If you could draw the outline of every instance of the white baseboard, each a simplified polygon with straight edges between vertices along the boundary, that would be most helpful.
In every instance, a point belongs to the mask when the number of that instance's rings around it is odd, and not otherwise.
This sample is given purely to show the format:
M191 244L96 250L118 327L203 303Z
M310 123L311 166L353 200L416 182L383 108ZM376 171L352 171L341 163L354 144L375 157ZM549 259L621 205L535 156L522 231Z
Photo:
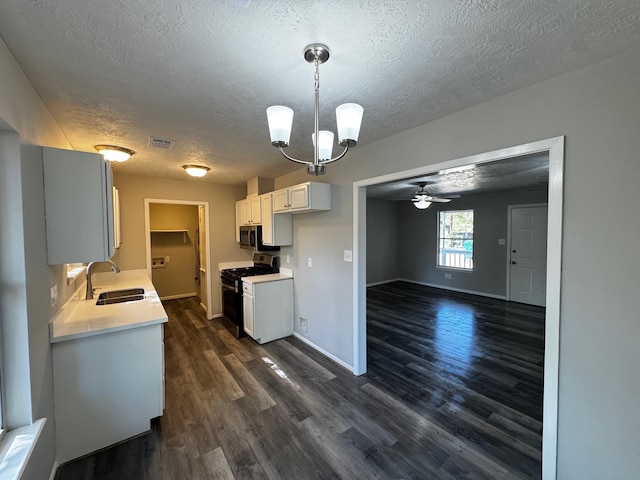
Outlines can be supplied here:
M52 470L50 474L49 480L54 480L56 476L58 467L59 467L59 463L56 461L55 461L52 467Z
M211 317L209 317L210 320L215 318L219 318L223 317L223 314L222 313L218 313L216 314L212 314Z
M404 281L404 280L400 278L397 278L393 279L389 279L387 280L370 283L366 285L367 288L370 287L386 284L398 281Z
M207 307L201 302L200 305L201 309L205 311L205 312L207 311Z
M160 300L164 301L165 300L171 300L175 299L188 298L192 297L197 296L197 292L190 292L192 293L188 293L173 295L160 297Z
M342 360L318 346L305 337L296 332L293 332L293 336L299 339L305 343L321 353L342 367L346 369L355 374L354 368Z
M445 290L468 294L503 300L507 300L507 297L504 295L500 295L492 294L484 292L475 291L457 288L424 282L423 282L401 278L393 281L401 281Z

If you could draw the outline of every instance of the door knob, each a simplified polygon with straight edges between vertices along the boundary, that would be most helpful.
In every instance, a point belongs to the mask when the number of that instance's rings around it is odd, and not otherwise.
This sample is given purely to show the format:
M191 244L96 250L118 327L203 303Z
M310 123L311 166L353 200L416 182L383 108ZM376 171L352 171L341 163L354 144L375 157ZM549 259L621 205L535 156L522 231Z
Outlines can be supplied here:
M515 265L517 262L515 261L510 261L512 262L510 263Z
M515 248L513 251L512 249L512 253L516 253L516 252Z

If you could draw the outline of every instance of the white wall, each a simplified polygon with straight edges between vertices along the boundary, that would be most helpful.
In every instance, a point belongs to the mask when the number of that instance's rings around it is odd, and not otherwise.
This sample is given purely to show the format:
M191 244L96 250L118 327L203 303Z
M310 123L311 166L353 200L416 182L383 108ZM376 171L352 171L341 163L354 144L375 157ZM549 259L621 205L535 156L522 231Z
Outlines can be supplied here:
M42 145L61 148L70 148L69 143L5 45L0 38L0 125L17 133L14 148L0 152L0 174L3 192L0 198L0 249L2 256L0 263L0 321L4 330L3 340L4 367L11 382L4 385L7 395L7 422L9 426L17 426L45 416L48 420L22 477L36 480L49 478L55 455L51 351L49 343L48 322L60 307L50 308L48 300L50 286L57 283L61 300L67 295L62 266L49 267L46 262L46 246L44 232L44 204L42 176L42 163L37 150L28 145ZM11 296L11 302L5 302L7 296ZM6 132L2 139L8 139Z
M352 363L352 268L341 261L343 249L353 249L352 182L358 180L566 134L565 169L559 397L558 479L635 478L640 470L640 417L636 406L640 391L640 376L636 373L640 358L637 340L640 336L638 281L640 262L634 239L640 237L640 190L637 185L640 172L636 141L640 128L640 50L636 49L498 98L375 143L354 149L347 157L329 166L327 175L319 180L333 183L334 207L330 213L294 216L294 246L286 250L295 259L296 311L310 315L309 340L346 362ZM308 180L303 171L276 178L276 189ZM304 258L311 252L315 256L313 269L306 268ZM365 104L362 139L366 138L367 121ZM323 324L313 328L314 318Z

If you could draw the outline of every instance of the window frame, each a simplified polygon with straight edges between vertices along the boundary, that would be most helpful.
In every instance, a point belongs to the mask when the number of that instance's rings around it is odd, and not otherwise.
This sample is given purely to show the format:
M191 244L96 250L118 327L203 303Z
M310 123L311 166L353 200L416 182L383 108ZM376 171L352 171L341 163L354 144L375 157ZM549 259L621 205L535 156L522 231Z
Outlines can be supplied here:
M475 213L473 208L466 209L438 210L436 217L436 269L460 272L465 273L473 273L475 266L474 262L475 248ZM458 212L470 212L472 217L471 246L471 267L461 267L441 264L441 242L448 239L451 240L455 238L451 237L447 237L441 236L441 219L442 215L449 215ZM470 239L462 239L463 241Z

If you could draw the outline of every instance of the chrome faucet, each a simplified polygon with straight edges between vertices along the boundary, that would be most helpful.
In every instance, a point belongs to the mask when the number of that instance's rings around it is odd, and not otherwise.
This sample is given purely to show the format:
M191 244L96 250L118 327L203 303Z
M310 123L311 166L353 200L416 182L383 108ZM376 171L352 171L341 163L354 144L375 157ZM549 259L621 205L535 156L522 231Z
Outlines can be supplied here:
M87 265L86 274L87 277L86 282L86 300L93 299L93 295L92 278L91 280L93 266L96 264L103 263L109 264L111 269L115 273L119 273L120 269L113 261L109 260L107 261L101 261L91 262Z

